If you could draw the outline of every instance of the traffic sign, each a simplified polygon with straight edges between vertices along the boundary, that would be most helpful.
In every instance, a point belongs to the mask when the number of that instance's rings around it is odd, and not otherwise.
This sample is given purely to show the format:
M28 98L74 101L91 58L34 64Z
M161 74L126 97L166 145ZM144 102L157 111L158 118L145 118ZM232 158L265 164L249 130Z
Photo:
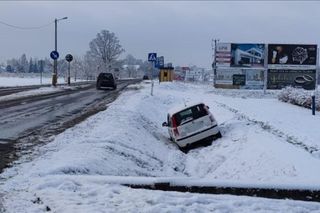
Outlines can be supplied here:
M157 59L157 53L149 53L148 56L148 61L156 61Z
M156 64L155 62L155 67L158 68L164 67L164 58L162 55L161 57L157 57Z
M162 57L159 57L159 67L164 67L164 56L160 56Z
M57 51L53 51L50 53L50 57L54 60L58 59L59 57L59 53Z
M67 54L65 58L67 60L65 61L71 62L73 60L73 56L71 54Z

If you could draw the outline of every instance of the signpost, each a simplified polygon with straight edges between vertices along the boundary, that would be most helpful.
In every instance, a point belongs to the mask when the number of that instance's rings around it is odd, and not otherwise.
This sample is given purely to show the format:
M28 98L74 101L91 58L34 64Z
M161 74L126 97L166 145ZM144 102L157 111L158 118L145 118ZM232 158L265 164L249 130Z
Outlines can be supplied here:
M73 56L71 54L67 54L65 58L68 63L68 80L67 80L69 87L70 85L70 63L73 59Z
M151 81L152 79L151 88L151 96L153 96L153 89L154 85L153 76L153 69L155 68L153 68L157 60L157 53L149 53L148 56L148 60L150 63L151 61L153 65L152 68Z

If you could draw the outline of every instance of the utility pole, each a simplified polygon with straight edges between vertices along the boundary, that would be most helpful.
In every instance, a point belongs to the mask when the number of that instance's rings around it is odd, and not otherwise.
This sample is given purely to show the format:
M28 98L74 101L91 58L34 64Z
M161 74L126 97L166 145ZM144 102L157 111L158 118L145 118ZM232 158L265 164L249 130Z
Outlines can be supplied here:
M213 85L215 88L216 80L217 72L216 59L217 43L218 41L219 43L219 39L212 39L212 50L214 50L214 55L213 60L214 58L213 67L214 72L213 81ZM213 45L213 41L214 43L214 48Z
M54 68L53 66L54 71L53 69L52 84L54 86L56 86L57 82L57 59L54 59ZM57 51L57 19L55 19L55 51Z

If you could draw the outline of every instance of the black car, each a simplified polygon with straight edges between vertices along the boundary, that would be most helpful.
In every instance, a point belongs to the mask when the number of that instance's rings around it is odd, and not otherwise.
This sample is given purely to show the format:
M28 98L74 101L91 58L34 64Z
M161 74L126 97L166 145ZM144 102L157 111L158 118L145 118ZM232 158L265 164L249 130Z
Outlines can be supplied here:
M96 88L98 89L105 88L109 88L107 87L115 89L117 88L116 80L113 74L111 73L100 73L97 79Z
M148 75L144 75L143 78L143 80L149 80L149 76Z

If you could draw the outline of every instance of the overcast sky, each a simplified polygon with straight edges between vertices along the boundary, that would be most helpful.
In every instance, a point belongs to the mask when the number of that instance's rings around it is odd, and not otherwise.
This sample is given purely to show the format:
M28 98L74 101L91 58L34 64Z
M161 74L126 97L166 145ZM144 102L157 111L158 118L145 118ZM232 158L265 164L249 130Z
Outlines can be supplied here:
M83 56L89 47L89 42L94 39L97 33L104 29L114 32L118 37L122 45L126 51L122 57L129 53L140 59L146 60L148 52L155 52L165 57L165 62L172 62L174 66L178 65L182 66L195 65L207 68L211 68L212 58L212 51L211 42L214 37L224 42L247 43L293 43L320 44L320 2L314 1L285 1L281 2L273 1L229 1L225 2L215 1L98 1L33 1L1 1L0 6L0 21L23 27L36 27L52 22L48 27L35 30L20 30L0 24L0 63L14 57L18 59L24 52L29 57L47 58L54 47L54 19L67 16L68 20L63 20L58 23L58 51L63 58L67 53Z

